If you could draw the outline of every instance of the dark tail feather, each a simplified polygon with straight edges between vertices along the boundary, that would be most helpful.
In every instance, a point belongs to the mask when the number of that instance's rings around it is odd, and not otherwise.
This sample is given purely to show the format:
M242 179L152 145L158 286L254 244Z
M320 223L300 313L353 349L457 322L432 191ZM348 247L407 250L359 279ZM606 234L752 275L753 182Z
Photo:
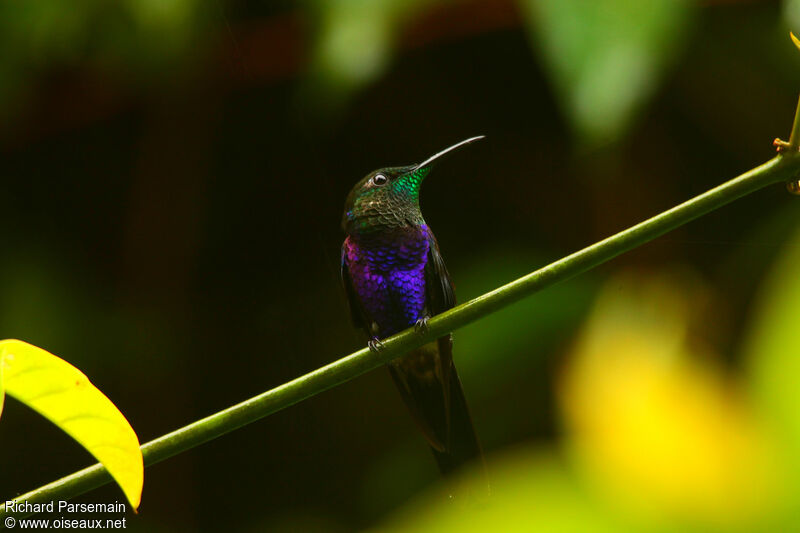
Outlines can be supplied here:
M448 335L389 363L388 367L404 401L429 443L442 474L449 475L468 462L483 463L483 454L471 418L460 380L452 361L451 341Z
M431 450L442 473L448 475L457 470L466 463L483 463L483 454L472 421L458 374L453 366L449 374L449 439L443 452L431 446ZM485 465L480 466L485 469Z

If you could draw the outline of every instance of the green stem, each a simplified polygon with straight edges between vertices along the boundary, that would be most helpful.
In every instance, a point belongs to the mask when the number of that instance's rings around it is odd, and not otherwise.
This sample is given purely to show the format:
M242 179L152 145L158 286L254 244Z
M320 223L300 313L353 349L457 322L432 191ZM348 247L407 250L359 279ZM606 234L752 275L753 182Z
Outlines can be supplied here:
M800 147L800 99L799 97L793 124L788 143L789 143L789 150L793 151L797 151Z
M144 444L142 448L145 465L151 465L234 430L354 378L438 337L462 327L547 287L588 270L734 200L769 185L793 179L800 170L800 153L792 151L778 156L730 181L628 229L570 255L534 272L432 318L424 335L408 329L383 341L384 349L376 354L365 348L278 387ZM102 465L96 464L20 496L15 500L39 503L72 498L112 480ZM0 509L0 519L7 514L3 505ZM794 125L800 130L799 120Z

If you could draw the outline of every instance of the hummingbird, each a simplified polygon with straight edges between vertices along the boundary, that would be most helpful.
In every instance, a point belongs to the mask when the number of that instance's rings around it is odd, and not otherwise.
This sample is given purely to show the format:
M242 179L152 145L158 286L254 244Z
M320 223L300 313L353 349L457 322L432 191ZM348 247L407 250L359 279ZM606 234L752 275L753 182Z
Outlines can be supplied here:
M477 136L459 142L414 165L382 168L369 173L353 187L347 198L342 219L342 227L346 235L341 252L341 275L354 325L366 331L369 349L377 351L382 348L381 340L412 326L419 332L424 332L431 317L455 306L454 287L442 257L436 238L422 216L419 203L421 185L433 166L442 156L482 138ZM481 448L475 432L464 394L452 357L452 335L448 334L387 363L388 370L414 420L421 429L443 474L449 474L467 462L482 457Z

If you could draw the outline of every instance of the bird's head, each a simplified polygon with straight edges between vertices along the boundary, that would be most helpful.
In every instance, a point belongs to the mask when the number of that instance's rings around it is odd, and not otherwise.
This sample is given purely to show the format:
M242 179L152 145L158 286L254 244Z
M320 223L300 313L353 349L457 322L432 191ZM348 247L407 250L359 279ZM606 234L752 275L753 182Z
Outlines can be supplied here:
M464 140L441 151L418 164L408 166L382 168L369 173L355 185L348 195L342 220L342 226L346 233L366 233L384 228L389 228L424 223L419 206L419 194L423 180L430 172L435 161L453 150L483 138L483 135Z

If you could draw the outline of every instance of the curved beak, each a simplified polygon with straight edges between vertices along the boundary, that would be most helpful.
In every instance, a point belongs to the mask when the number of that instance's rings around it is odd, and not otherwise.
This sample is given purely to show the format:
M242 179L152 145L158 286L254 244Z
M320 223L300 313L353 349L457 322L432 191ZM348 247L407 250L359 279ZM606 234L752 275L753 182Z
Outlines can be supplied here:
M424 161L416 165L411 169L414 171L431 164L436 160L449 153L461 147L474 142L478 140L482 139L486 136L481 135L466 139L455 144L435 154Z

